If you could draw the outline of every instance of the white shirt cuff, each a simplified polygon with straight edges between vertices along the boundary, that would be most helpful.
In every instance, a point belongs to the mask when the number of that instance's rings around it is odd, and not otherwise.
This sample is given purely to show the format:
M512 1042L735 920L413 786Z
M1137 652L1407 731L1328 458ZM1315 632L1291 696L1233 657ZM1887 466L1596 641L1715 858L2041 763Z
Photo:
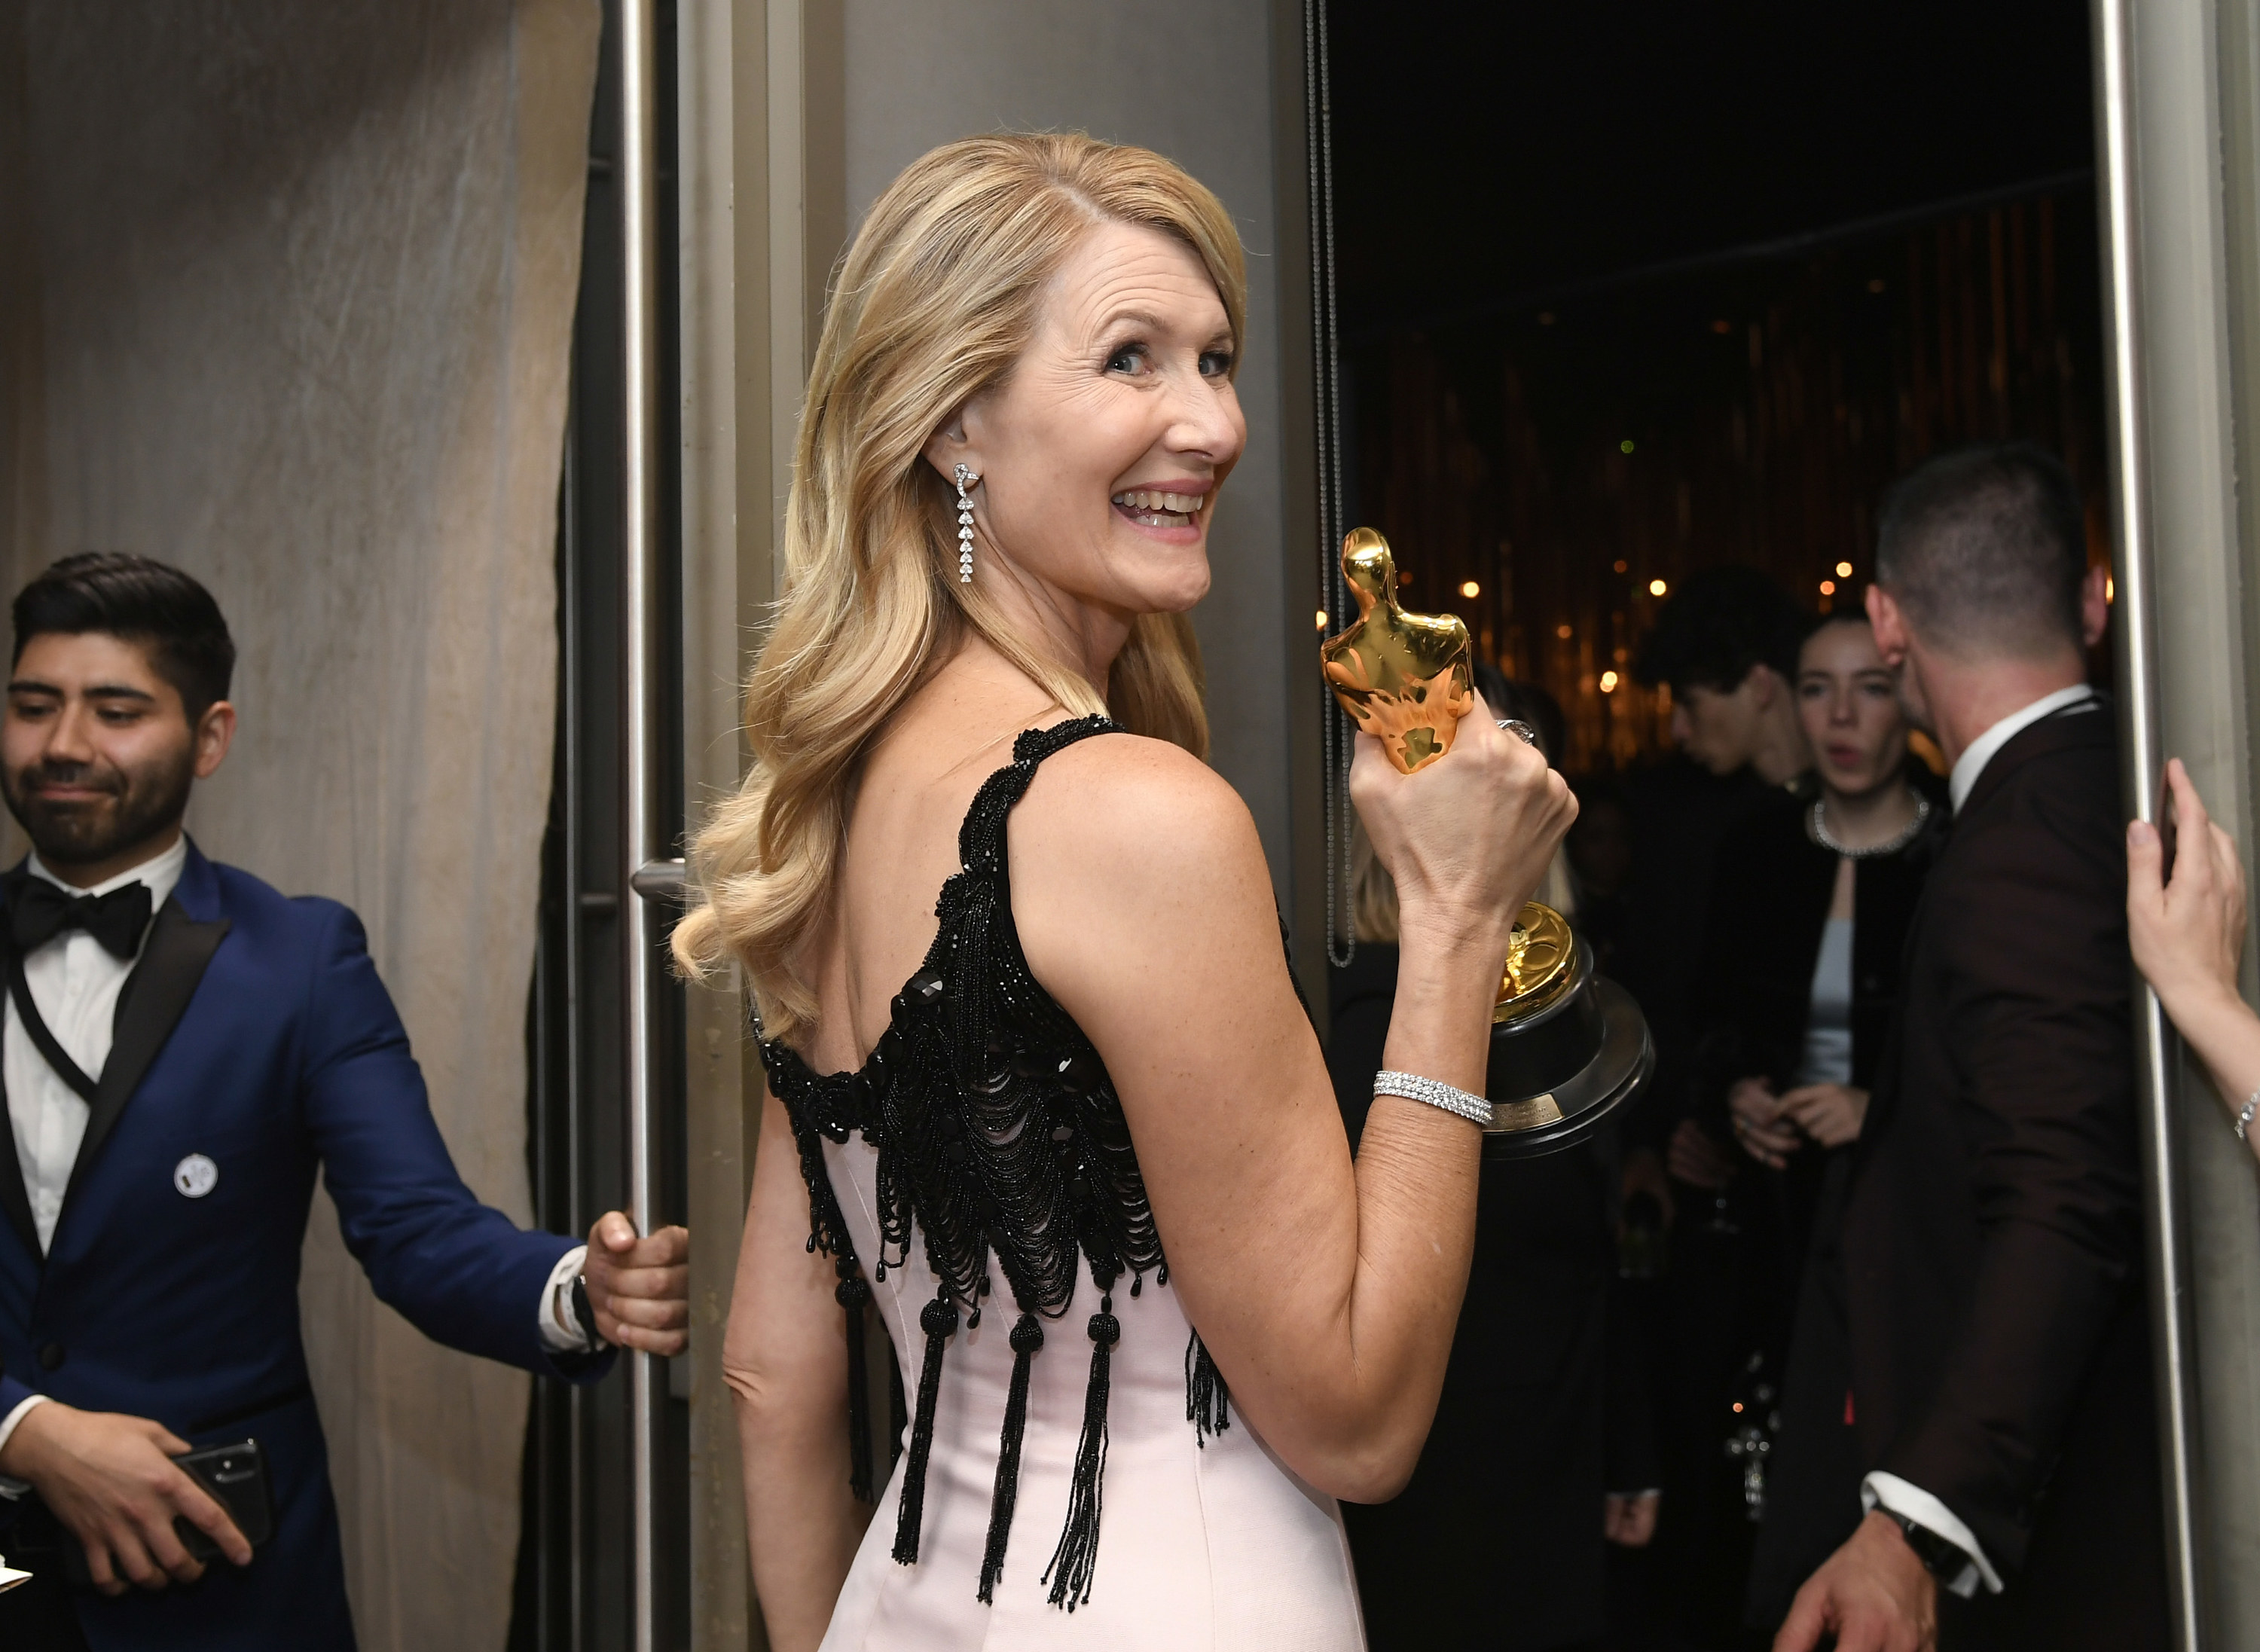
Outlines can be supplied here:
M1879 1505L1946 1539L1970 1556L1970 1564L1944 1586L1963 1599L1973 1597L1981 1580L1990 1593L2001 1593L2004 1585L1971 1530L1937 1497L1894 1475L1877 1470L1866 1476L1862 1484L1863 1510L1871 1512Z
M583 1244L565 1252L551 1272L542 1294L538 1318L540 1335L543 1348L551 1353L578 1353L590 1351L591 1344L572 1312L569 1298L572 1285L585 1267L586 1248ZM4 1441L4 1426L0 1426L0 1443Z
M22 1401L0 1420L0 1450L4 1450L18 1427L31 1410L47 1400L49 1397L42 1394L32 1394ZM0 1474L0 1497L11 1500L20 1498L31 1490L30 1484Z

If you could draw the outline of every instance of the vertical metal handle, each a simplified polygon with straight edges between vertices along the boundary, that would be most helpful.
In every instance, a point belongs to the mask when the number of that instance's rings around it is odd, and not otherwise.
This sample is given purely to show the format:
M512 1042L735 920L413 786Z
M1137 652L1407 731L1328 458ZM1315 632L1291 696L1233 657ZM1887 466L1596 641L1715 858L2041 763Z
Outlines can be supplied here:
M659 854L664 758L659 738L662 647L658 238L657 71L654 0L620 0L623 364L625 707L625 885ZM623 914L629 1212L640 1234L649 1234L656 1222L655 990L659 913L648 899L630 899ZM633 1652L657 1652L659 1613L655 1553L659 1371L654 1355L629 1354L632 1637Z
M2161 809L2161 715L2157 697L2156 587L2150 510L2150 468L2143 352L2132 0L2096 0L2093 13L2107 303L2106 342L2113 397L2113 466L2118 484L2118 604L2121 616L2122 715L2135 815L2155 822ZM2203 1643L2204 1616L2197 1523L2194 1328L2177 1123L2174 1041L2156 992L2143 984L2137 1001L2142 1147L2151 1186L2146 1210L2149 1298L2157 1376L2169 1579L2175 1647L2193 1652Z

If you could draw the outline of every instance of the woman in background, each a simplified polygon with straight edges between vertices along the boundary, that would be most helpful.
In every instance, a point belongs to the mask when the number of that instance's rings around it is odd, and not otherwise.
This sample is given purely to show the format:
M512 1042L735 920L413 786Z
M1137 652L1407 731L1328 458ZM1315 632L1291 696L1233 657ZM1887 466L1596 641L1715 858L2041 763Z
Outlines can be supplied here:
M1739 1459L1720 1451L1715 1470L1748 1519L1763 1518L1749 1570L1749 1622L1777 1625L1799 1583L1859 1521L1859 1469L1841 1393L1808 1392L1799 1368L1837 1369L1828 1339L1842 1336L1842 1313L1800 1316L1799 1296L1812 1246L1833 1242L1834 1216L1885 1041L1905 939L1945 821L1932 776L1908 753L1908 724L1864 613L1850 607L1822 619L1802 646L1793 691L1801 727L1813 754L1817 795L1772 800L1722 853L1708 924L1708 960L1699 985L1699 1104L1724 1121L1752 1164L1734 1206L1748 1242L1743 1303L1729 1353L1745 1374L1732 1393L1715 1394L1713 1437L1742 1443ZM1749 1448L1762 1441L1772 1448L1754 1465Z
M1806 1143L1831 1150L1857 1141L1895 985L1897 958L1944 817L1907 750L1908 726L1865 616L1856 609L1823 619L1802 647L1794 692L1799 722L1813 755L1818 796L1784 799L1759 816L1723 856L1711 925L1712 963L1705 976L1704 1065L1712 1075L1733 1072L1725 1090L1729 1127L1748 1155L1772 1170L1784 1170Z

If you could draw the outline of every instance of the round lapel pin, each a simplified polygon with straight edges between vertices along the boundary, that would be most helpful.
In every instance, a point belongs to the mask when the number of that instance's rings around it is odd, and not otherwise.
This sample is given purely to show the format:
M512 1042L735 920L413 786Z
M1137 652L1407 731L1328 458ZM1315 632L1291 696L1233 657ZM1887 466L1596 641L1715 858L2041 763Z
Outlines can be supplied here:
M219 1174L213 1160L201 1153L192 1153L180 1161L173 1173L174 1185L182 1195L191 1199L199 1199L209 1194L216 1185Z

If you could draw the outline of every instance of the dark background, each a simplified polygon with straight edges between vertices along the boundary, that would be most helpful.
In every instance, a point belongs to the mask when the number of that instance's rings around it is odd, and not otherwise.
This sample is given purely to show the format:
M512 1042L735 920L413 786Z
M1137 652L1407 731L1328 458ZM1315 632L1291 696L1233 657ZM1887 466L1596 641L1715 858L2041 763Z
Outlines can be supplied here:
M1415 607L1462 612L1487 658L1553 690L1570 716L1570 769L1634 763L1665 743L1668 704L1625 680L1655 606L1649 586L1720 561L1765 567L1813 606L1858 597L1877 497L1891 479L1928 453L1970 440L2028 435L2063 454L2088 497L2098 556L2106 478L2087 11L2080 3L1834 7L1784 4L1394 5L1334 0L1328 18L1348 517L1391 537Z

